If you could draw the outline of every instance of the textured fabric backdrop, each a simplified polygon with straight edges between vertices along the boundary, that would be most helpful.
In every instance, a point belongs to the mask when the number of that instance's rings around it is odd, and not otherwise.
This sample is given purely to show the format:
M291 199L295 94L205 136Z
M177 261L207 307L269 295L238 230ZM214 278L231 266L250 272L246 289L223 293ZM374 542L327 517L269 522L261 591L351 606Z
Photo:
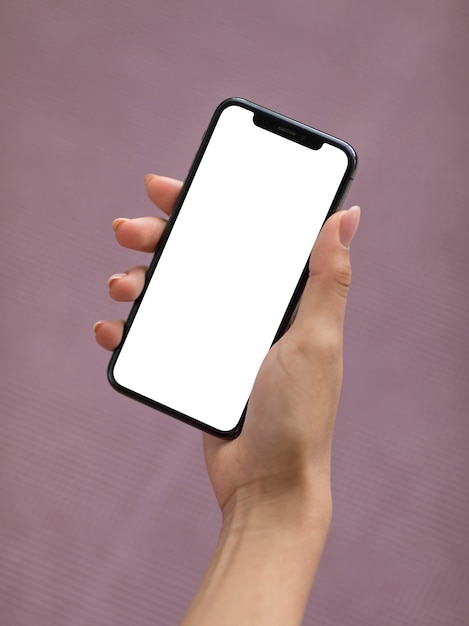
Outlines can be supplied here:
M215 547L220 518L204 469L199 432L116 394L106 383L107 355L95 345L91 325L98 318L125 317L129 306L108 301L106 278L144 260L144 256L117 248L110 225L113 217L152 213L141 182L147 171L184 177L213 108L225 97L239 94L350 141L359 152L360 168L347 202L363 205L363 222L353 246L354 279L346 327L345 379L334 449L334 521L304 624L364 626L410 625L459 626L469 624L468 453L468 154L467 146L469 5L466 1L278 0L194 1L2 0L0 11L1 92L1 248L0 623L8 626L149 625L178 623Z

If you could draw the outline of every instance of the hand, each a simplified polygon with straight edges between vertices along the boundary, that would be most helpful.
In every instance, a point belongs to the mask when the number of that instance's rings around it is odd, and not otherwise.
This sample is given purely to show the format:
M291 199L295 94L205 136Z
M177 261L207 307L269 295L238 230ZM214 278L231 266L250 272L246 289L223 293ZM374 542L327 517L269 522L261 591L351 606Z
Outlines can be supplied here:
M307 479L309 473L328 476L332 430L340 392L342 363L342 329L347 292L351 277L348 246L343 246L341 239L348 245L358 224L359 211L355 209L348 212L340 212L328 219L320 234L311 257L311 274L295 321L283 338L271 349L262 366L253 389L243 430L239 438L228 442L204 435L204 444L208 471L222 511L236 490L249 486L252 490L265 480L272 486L293 480ZM116 219L113 224L117 240L122 246L152 253L165 227L165 220L154 216L130 220ZM143 287L146 268L137 266L125 273L112 276L108 281L111 298L120 301L134 301ZM148 196L169 216L183 184L173 179L149 175L146 179ZM101 322L95 325L96 339L101 346L113 351L122 338L123 321Z
M340 394L342 375L342 335L346 301L351 275L348 247L357 229L360 211L356 206L348 211L340 211L327 220L320 233L311 256L309 277L296 318L288 331L270 350L261 367L250 397L247 413L241 436L228 442L204 434L204 448L207 467L214 491L223 514L225 534L222 530L222 540L249 521L250 526L262 528L267 538L269 528L295 526L295 538L301 526L307 546L314 545L305 566L314 565L305 580L310 584L323 547L331 515L330 482L330 461L332 434ZM152 253L164 229L165 222L156 216L130 220L117 219L113 224L118 242L125 247ZM138 266L123 274L116 274L109 279L110 296L115 300L130 301L138 296L144 284L145 268ZM180 190L182 183L165 177L147 176L146 181L148 197L169 216ZM123 321L100 322L95 325L96 340L102 346L113 351L122 337ZM309 532L320 527L318 540L313 543ZM247 552L247 559L253 558L252 544ZM298 565L303 560L298 553Z

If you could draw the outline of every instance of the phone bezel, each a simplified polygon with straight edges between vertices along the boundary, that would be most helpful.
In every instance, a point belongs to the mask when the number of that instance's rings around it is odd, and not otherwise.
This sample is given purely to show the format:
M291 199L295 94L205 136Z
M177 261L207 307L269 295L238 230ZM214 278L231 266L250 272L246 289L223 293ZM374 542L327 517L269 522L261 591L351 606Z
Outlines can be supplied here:
M339 209L353 180L357 165L357 154L351 145L340 139L242 98L234 97L227 99L220 103L213 114L191 166L174 208L148 268L144 287L140 295L134 302L124 327L122 340L111 356L107 371L108 380L113 388L123 394L151 407L220 438L231 439L236 437L240 434L248 406L248 401L236 426L228 431L222 431L123 386L118 383L114 376L113 371L123 345L125 341L171 232L210 140L219 118L225 109L231 106L238 106L253 112L254 122L257 115L261 120L260 126L271 132L281 135L286 139L300 143L314 149L310 144L330 144L341 149L347 156L347 168L324 221ZM294 312L297 307L308 276L308 258L306 260L304 268L272 343L276 343L285 332Z

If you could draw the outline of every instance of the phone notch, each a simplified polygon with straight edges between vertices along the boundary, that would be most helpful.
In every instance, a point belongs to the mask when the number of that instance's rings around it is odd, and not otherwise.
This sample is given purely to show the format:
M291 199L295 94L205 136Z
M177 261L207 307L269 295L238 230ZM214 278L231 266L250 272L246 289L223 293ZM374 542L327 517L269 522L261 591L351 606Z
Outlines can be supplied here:
M314 132L305 129L302 125L294 123L285 123L285 121L274 116L260 112L255 112L253 119L255 125L268 131L282 136L295 142L303 145L314 150L318 150L324 145L324 138Z

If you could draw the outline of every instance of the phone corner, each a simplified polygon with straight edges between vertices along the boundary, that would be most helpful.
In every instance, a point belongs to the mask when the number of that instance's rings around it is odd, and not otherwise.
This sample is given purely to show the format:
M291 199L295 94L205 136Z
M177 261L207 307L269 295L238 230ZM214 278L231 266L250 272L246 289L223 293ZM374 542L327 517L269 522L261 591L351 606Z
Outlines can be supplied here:
M215 113L221 113L225 109L231 106L239 106L250 109L252 107L253 103L246 99L241 97L236 96L232 96L225 99L218 105Z
M357 170L359 161L358 160L358 155L354 147L349 144L347 144L349 149L348 152L350 175L350 177L353 179Z
M116 364L117 354L114 352L111 357L107 366L106 375L107 375L107 379L110 385L117 391L121 391L121 387L115 377L114 370Z
M219 439L229 441L237 438L241 434L244 422L245 417L244 413L241 418L232 429L228 430L221 430L209 425L205 424L199 424L198 426L207 433Z

